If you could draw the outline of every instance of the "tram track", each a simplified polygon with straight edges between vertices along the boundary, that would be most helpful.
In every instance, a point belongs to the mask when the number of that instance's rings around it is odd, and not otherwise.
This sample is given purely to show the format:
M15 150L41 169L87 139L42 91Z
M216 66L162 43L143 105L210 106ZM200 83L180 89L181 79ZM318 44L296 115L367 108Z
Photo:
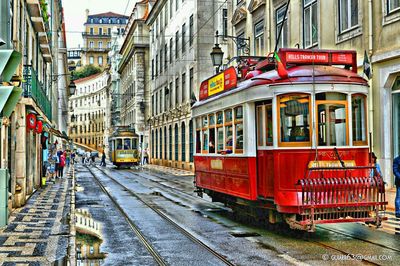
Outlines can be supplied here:
M351 234L340 231L322 227L318 227L319 230L329 231L330 232L357 240L366 243L395 252L399 252L400 254L400 249L395 248L384 245L376 242L361 238ZM132 170L127 171L135 176L136 176L149 181L158 185L159 186L174 190L182 194L189 196L192 198L197 198L197 197L170 186L163 184L151 179L149 179L137 173ZM350 255L349 252L321 242L307 238L306 239L302 238L306 241L330 250L338 252L344 255ZM166 178L159 174L154 175L164 181L169 182L176 184L182 185L183 184L174 180L170 180ZM381 265L371 261L363 258L358 260L371 265ZM288 234L293 233L292 231L287 231ZM221 206L215 206L219 208ZM211 204L213 203L207 202ZM292 229L287 229L290 230Z
M226 265L232 266L236 264L234 264L228 260L221 254L216 251L204 243L174 221L165 214L151 204L141 198L137 194L114 178L103 170L95 166L96 169L102 173L116 184L121 187L124 191L132 196L142 203L147 207L153 211L158 215L164 220L174 227L191 241L196 244L205 249L215 257ZM145 246L149 250L150 254L154 257L159 265L168 265L162 257L158 253L145 237L140 230L132 221L118 203L116 199L110 194L97 177L89 167L87 167L94 178L96 182L112 201L121 212L132 228L136 235L138 235L139 239Z
M116 200L107 190L93 172L88 166L85 166L89 171L93 177L97 184L101 189L109 198L113 203L114 205L120 212L123 216L129 225L132 230L138 238L138 239L145 247L153 258L154 258L158 265L163 266L169 265L164 261L162 257L151 244L142 233L135 223L131 220L127 214L121 207Z

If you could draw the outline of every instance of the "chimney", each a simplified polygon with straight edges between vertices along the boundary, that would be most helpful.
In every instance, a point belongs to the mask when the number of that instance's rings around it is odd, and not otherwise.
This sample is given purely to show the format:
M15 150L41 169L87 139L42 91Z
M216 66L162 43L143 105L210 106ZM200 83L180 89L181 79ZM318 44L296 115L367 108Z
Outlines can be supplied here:
M89 9L87 9L85 10L86 16L86 21L88 21L89 11Z

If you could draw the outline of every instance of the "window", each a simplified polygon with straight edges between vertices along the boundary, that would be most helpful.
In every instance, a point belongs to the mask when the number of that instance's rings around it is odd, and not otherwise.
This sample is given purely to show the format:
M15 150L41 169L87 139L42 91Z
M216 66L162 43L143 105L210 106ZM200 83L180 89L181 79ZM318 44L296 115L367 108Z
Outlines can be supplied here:
M237 55L240 56L244 54L243 52L243 48L239 45L237 45ZM237 35L238 39L243 38L241 39L245 38L244 32Z
M273 102L269 101L268 102L262 105L257 106L257 145L260 146L271 146L273 145L272 130L272 103Z
M224 111L225 119L225 124L224 122L225 130L225 144L226 152L228 153L232 153L233 151L233 135L232 116L232 109L228 109Z
M218 112L216 115L216 126L217 140L216 144L217 148L217 152L220 153L224 150L224 137L223 118L223 112Z
M164 68L167 69L168 57L168 49L167 44L165 44L164 49Z
M162 73L163 69L163 65L162 67L163 61L163 51L164 50L160 49L160 73Z
M108 28L108 35L111 35L111 28Z
M237 107L234 109L235 121L234 119L235 127L235 153L243 153L243 111L243 107L239 106L241 107Z
M193 100L191 99L194 98L194 90L193 92L194 85L194 81L193 77L194 71L193 73L193 68L190 68L189 77L189 100Z
M165 125L164 130L164 159L167 160L167 128Z
M395 11L400 8L400 0L387 0L387 13L391 13L391 12Z
M107 48L111 48L111 42L107 42Z
M357 25L358 25L358 0L339 0L339 29L340 33L345 32L345 31L350 29Z
M154 78L154 59L152 59L151 64L151 77L153 81Z
M254 35L255 49L254 54L257 55L263 55L264 47L264 22L263 20L254 25Z
M175 58L178 58L179 40L179 31L176 32L175 41Z
M186 133L185 126L184 122L182 122L181 129L181 161L186 161Z
M94 35L94 28L90 28L90 35Z
M212 114L208 116L209 120L209 141L208 145L209 149L209 153L215 153L215 144L216 146L215 137L215 116L216 115Z
M172 127L170 124L169 129L169 160L172 160Z
M159 76L158 75L158 54L156 55L155 64L155 77Z
M162 128L160 128L160 149L159 147L160 151L160 159L163 159L163 150L162 152L163 146L163 135L162 131L163 132Z
M89 43L89 48L94 48L94 43L95 42L91 41Z
M182 26L182 53L186 52L185 51L185 40L186 30L186 26L185 22Z
M101 28L99 28L99 35L103 35L103 29Z
M193 42L194 27L193 14L190 16L189 23L189 45L192 46Z
M345 94L337 93L319 93L316 95L317 117L317 130L318 146L346 146L348 142L347 139L347 102Z
M175 83L175 108L179 103L179 78L180 77L176 78Z
M175 0L175 10L177 11L179 7L179 0Z
M227 36L228 32L228 10L224 8L223 10L222 8L222 34L223 36Z
M202 137L203 135L202 144L202 153L207 153L208 151L209 144L208 133L208 120L207 116L203 116L202 119Z
M169 60L171 65L172 61L172 56L173 58L172 54L173 46L173 42L172 37L169 41Z
M178 161L179 160L179 156L178 152L179 154L178 143L178 134L179 136L178 127L178 123L177 125L176 123L174 132L175 134L175 161Z
M91 56L89 58L89 64L94 64L94 58L95 57Z
M156 140L156 144L155 149L156 149L155 154L156 158L159 158L159 142L158 135L158 131L156 128L156 137L155 135Z
M170 2L170 15L169 13L170 16L170 20L172 18L173 10L173 0L170 0L169 4ZM177 1L179 0L175 0Z
M278 44L279 49L280 48L289 46L288 45L287 41L288 41L287 15L284 22L284 17L287 6L288 5L283 5L283 6L277 9L276 12L276 38L278 38L279 37L279 33L282 27L282 29L280 37Z
M288 95L284 95L278 96L278 107L279 127L279 142L280 146L301 146L301 145L308 146L310 145L310 125L309 127L310 119L309 115L310 103L310 99L309 95L305 94L290 94Z
M98 43L98 48L100 48L100 50L103 46L103 42L101 41L99 42Z
M131 148L131 139L127 138L125 138L124 141L124 150L130 150Z
M102 24L103 22L103 20L101 18L99 21L99 24Z
M192 162L193 162L193 151L194 153L193 148L193 120L190 120L189 125L189 161Z
M303 24L304 44L305 48L309 48L317 45L318 43L318 28L317 15L318 17L317 10L317 0L303 0L304 6L303 14L304 20Z
M103 65L103 58L104 57L100 56L98 58L98 63L100 66Z
M182 84L182 101L183 103L186 99L186 74L184 73L183 72L181 80Z
M366 97L363 95L353 95L352 98L352 119L353 145L367 145L367 134L366 132L367 128L366 123L367 125L366 110Z
M165 21L164 19L165 25L166 27L168 23L168 4L165 4L164 9L164 15Z
M151 150L152 158L156 157L155 156L154 148L155 144L154 139L154 131L152 131L152 135L151 144L152 145Z
M152 105L152 114L154 117L155 113L154 111L155 107L155 102L154 95L152 95L152 103L151 101Z

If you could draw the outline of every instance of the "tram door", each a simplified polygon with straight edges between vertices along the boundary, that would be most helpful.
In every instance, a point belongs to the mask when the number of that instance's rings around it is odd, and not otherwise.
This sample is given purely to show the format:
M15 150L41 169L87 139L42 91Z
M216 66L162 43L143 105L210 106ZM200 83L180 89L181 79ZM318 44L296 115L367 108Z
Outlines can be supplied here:
M273 141L272 118L272 101L271 100L267 101L256 103L256 117L257 151L257 185L258 195L264 197L273 197L274 187L273 179L274 175L273 160Z

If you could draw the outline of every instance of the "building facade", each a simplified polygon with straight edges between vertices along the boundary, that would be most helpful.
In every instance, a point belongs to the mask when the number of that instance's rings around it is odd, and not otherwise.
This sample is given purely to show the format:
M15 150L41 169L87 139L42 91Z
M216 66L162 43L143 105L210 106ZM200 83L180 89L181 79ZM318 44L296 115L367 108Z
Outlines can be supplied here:
M223 10L227 8L229 2L207 1L187 1L161 0L156 2L150 12L146 22L150 29L150 60L149 64L151 103L150 114L148 118L150 137L150 152L152 163L179 168L193 170L193 123L191 119L191 102L198 94L200 82L214 73L210 53L215 42L215 31L223 31ZM224 44L222 47L227 50Z
M154 1L145 1L136 3L128 22L124 36L124 41L120 50L122 56L118 71L121 77L120 92L116 94L113 94L113 98L119 100L121 105L120 112L120 125L129 126L135 130L136 134L142 137L145 147L148 145L148 129L146 119L149 114L149 104L150 100L148 68L149 56L149 29L145 22Z
M109 81L109 75L105 70L104 72L80 79L74 81L76 88L74 95L71 95L69 99L69 126L69 135L73 142L85 145L91 148L102 152L106 145L106 141L104 138L104 133L106 126L106 110L108 97L107 96L107 85Z
M65 37L61 32L63 25L62 1L26 1L18 0L10 1L2 1L0 11L1 25L0 36L6 43L0 49L13 49L19 56L18 60L13 62L17 67L12 80L16 82L9 85L21 84L22 90L14 88L10 95L18 102L14 108L10 110L3 109L3 114L8 113L3 119L3 126L8 125L1 130L2 144L2 168L7 168L11 178L8 185L9 199L9 208L16 208L25 204L27 197L40 187L40 178L45 171L44 166L48 158L50 149L55 140L61 145L64 141L58 136L63 136L58 129L59 125L67 126L63 121L62 105L59 100L60 95L65 92L67 84L66 76L59 81L60 73L67 72L65 59L62 55L62 50L65 46ZM18 57L13 55L14 59Z
M291 0L285 19L285 13L287 1L275 0L244 0L231 3L228 9L229 24L228 31L237 36L243 36L250 39L250 55L265 55L274 50L276 43L278 47L297 47L309 49L348 49L357 51L358 73L368 79L363 72L364 54L368 56L372 70L372 77L369 82L370 86L370 100L368 104L369 116L368 126L372 136L372 149L378 157L378 162L381 166L388 193L389 204L393 204L394 192L394 180L392 170L393 159L400 154L400 140L399 136L400 128L400 45L398 41L398 36L400 21L400 2L391 0L366 1L350 0L325 1L317 0ZM236 55L242 53L229 44L229 54ZM281 27L283 26L280 39L276 42Z
M112 45L111 40L111 34L113 27L116 27L118 34L124 33L125 27L128 20L127 16L122 15L111 12L101 13L102 14L89 15L89 10L86 10L86 21L84 25L86 31L82 34L83 40L83 45L81 57L81 61L82 65L86 65L91 64L98 66L103 67L109 64L107 55L110 50Z

